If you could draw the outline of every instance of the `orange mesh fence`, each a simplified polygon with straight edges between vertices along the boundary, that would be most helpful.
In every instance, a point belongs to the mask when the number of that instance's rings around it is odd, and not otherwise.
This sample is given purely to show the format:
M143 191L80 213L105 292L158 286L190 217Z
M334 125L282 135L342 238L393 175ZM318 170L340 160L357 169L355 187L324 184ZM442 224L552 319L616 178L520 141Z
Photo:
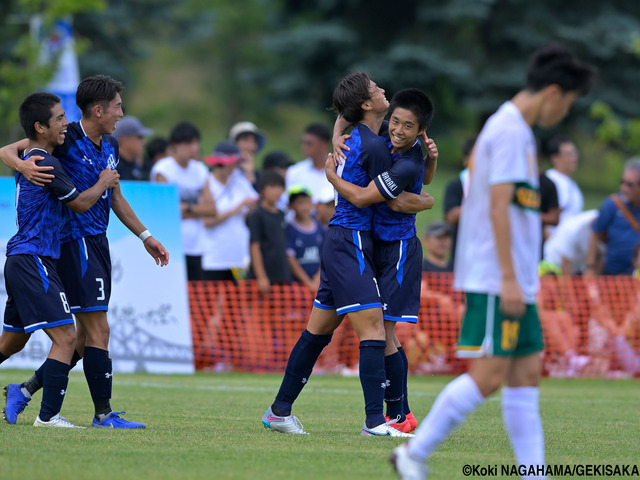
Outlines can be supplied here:
M543 363L545 375L556 377L630 377L640 375L640 282L629 276L588 278L584 277L546 276L541 279L541 289L538 303L545 344ZM196 369L220 371L283 372L290 352L307 322L314 296L309 290L299 284L275 285L268 295L260 295L254 281L245 281L237 285L230 282L189 282L189 294ZM402 323L397 324L397 334L407 353L411 374L455 374L464 371L469 364L455 357L455 346L458 330L464 311L464 294L451 288L451 273L425 273L423 277L420 315L418 325ZM338 373L357 376L359 341L347 318L333 335L332 343L323 351L314 373Z

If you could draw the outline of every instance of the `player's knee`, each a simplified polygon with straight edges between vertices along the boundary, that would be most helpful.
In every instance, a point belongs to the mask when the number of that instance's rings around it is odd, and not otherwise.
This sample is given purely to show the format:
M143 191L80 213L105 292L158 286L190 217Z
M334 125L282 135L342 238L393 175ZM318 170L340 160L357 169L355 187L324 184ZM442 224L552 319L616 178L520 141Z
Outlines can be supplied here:
M57 346L67 352L74 352L76 345L76 334L74 326L71 324L63 327L56 331L54 335L51 335L52 342Z

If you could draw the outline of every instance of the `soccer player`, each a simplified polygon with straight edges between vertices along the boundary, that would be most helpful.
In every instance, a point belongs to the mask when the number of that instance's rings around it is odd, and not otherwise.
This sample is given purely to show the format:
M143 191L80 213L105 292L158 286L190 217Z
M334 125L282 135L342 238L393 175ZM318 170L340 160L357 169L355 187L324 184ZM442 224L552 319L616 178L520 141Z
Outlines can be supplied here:
M347 313L360 341L360 379L364 395L366 419L361 434L379 436L409 436L388 426L383 413L385 380L384 353L386 345L380 298L372 260L373 244L371 232L373 208L360 209L338 195L336 210L325 238L321 260L321 281L307 327L291 352L282 383L274 402L261 419L264 426L283 433L305 434L297 417L291 415L292 405L306 383L323 348L330 342L332 334ZM374 132L379 132L388 107L383 88L378 87L365 73L356 73L347 76L340 81L334 92L333 103L338 114L355 127L348 142L351 147L346 160L339 168L339 175L356 185L364 186L390 166L391 160L387 143ZM424 210L427 199L409 193Z
M394 211L385 202L397 197L399 193L405 190L419 195L422 191L426 163L430 155L437 160L437 147L434 142L430 142L431 151L423 162L422 148L418 138L424 135L433 117L434 111L432 102L424 92L416 89L405 89L395 94L390 103L388 129L381 132L388 141L393 161L391 168L376 177L365 188L349 183L338 176L332 156L326 161L326 175L340 195L359 208L365 208L376 203L373 218L374 255L373 259L383 305L384 324L386 335L385 366L387 385L384 393L387 404L386 420L397 419L396 423L389 425L408 434L416 428L417 422L409 407L407 391L408 360L395 333L396 322L417 323L420 304L422 253L422 244L416 235L415 214Z
M111 208L129 230L140 238L145 248L160 267L168 264L169 254L159 241L153 238L134 212L118 186L102 195L93 207L81 214L71 213L63 226L61 237L62 242L59 272L73 313L79 325L77 345L71 367L81 358L95 410L92 426L115 428L145 428L143 423L127 421L120 416L123 412L113 412L110 403L113 379L112 363L108 353L109 336L110 332L107 313L111 290L111 264L106 233ZM112 134L123 115L121 93L123 88L121 83L107 76L97 75L86 78L79 84L76 95L76 102L82 113L81 121L70 123L63 144L55 148L53 154L59 159L72 182L80 189L85 189L95 183L101 171L108 167L115 170L118 164L118 143ZM40 369L24 384L10 384L7 390L20 392L23 396L11 395L12 401L7 398L6 411L21 413L35 391L42 387L42 373ZM9 166L20 171L39 171L33 164L20 165L16 152L26 147L23 140L0 149L0 157ZM47 180L47 175L41 173L35 176L36 181Z
M59 97L49 93L36 93L27 97L20 106L19 118L28 140L24 156L37 155L44 157L39 165L52 166L55 177L43 187L32 184L22 174L16 173L16 207L18 231L8 242L6 251L5 280L8 297L5 311L3 331L0 337L0 364L23 348L34 331L43 329L53 342L48 357L41 367L43 394L40 412L33 426L49 427L80 428L59 415L67 387L70 364L76 345L76 334L69 304L58 272L56 259L60 257L60 243L59 232L63 217L63 204L78 213L86 212L107 190L119 185L118 171L107 168L100 172L95 185L80 194L51 152L65 141L68 125ZM15 425L18 411L4 409L4 419ZM4 388L8 403L20 391Z
M538 265L541 239L536 144L532 130L533 124L547 129L561 122L578 96L589 91L595 69L581 61L563 45L548 45L537 50L530 59L525 87L502 106L486 123L478 138L471 162L470 190L462 212L454 272L454 287L466 291L467 308L457 344L457 356L474 359L470 372L455 379L442 391L412 439L394 450L390 459L401 479L425 479L427 474L426 460L447 436L505 382L502 394L503 419L518 465L544 465L544 441L538 401L543 342L540 323L535 303L538 289Z

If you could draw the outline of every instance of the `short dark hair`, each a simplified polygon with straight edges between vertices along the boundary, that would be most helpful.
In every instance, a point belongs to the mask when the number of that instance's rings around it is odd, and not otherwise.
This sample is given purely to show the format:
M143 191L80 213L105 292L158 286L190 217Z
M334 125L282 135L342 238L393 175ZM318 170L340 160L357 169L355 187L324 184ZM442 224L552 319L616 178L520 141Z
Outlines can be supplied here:
M61 99L57 96L53 94L45 92L39 92L29 95L24 99L19 108L19 117L21 125L27 138L33 140L37 140L37 134L34 123L38 122L49 128L49 121L52 115L51 111L55 104L60 103Z
M562 135L556 135L549 140L546 145L547 153L548 156L557 155L560 151L561 145L568 143L573 143L569 137Z
M434 107L432 101L425 93L418 89L412 88L409 88L398 91L393 97L389 105L388 111L390 115L398 108L402 108L411 111L416 117L418 121L420 129L428 128L434 116Z
M464 157L466 157L470 155L477 139L477 135L474 135L466 139L462 146L462 153Z
M157 155L161 153L166 152L169 146L169 142L164 138L160 137L156 137L147 143L146 148L146 152L148 159L153 160Z
M189 143L195 140L201 140L201 135L199 129L195 125L187 121L183 121L174 126L170 134L170 143Z
M533 92L538 92L551 85L556 84L565 92L576 91L581 95L587 94L591 88L595 79L596 69L578 58L568 47L557 43L552 43L538 49L530 56L526 79L526 89Z
M286 152L280 150L274 151L267 153L262 161L263 171L267 171L274 168L281 168L286 169L293 164L290 157Z
M99 103L109 103L115 98L117 94L122 93L124 90L122 83L106 75L95 75L83 79L78 86L76 94L76 103L84 116L89 116L92 107Z
M266 170L261 173L258 182L258 191L262 192L266 186L280 186L285 189L285 180L283 176L273 170Z
M364 113L361 107L363 103L371 99L371 94L369 89L371 81L370 76L364 72L357 72L345 76L338 84L334 90L333 95L333 110L343 117L347 121L352 124L360 122L364 118Z
M304 132L306 134L314 135L315 136L326 142L331 142L332 137L332 133L328 126L324 124L320 123L314 123L307 126Z

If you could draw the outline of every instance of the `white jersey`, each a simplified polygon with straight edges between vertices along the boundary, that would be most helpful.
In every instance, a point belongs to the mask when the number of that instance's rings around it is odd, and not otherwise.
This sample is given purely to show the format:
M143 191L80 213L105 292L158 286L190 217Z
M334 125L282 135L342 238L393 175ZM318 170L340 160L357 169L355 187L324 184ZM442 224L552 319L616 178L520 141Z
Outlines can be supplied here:
M319 199L322 195L323 191L332 186L327 179L324 168L316 169L311 159L308 158L293 165L287 169L286 178L286 188L288 189L294 185L306 185L311 191L313 204L318 203Z
M549 262L561 268L564 257L571 262L572 270L572 274L578 274L583 272L586 266L587 253L592 231L591 227L598 215L598 210L589 210L580 213L569 218L558 226L545 243L544 248L544 259Z
M180 202L197 204L203 187L204 187L209 173L207 168L202 162L195 160L190 160L186 168L181 166L173 157L167 157L158 161L151 170L150 178L153 182L157 174L161 174L169 184L173 184L178 187ZM203 251L204 224L201 218L194 219L182 219L181 226L183 251L185 255L201 255Z
M584 202L582 193L576 182L566 175L554 169L550 169L546 171L547 177L554 182L558 195L558 201L561 211L560 216L559 225L569 218L582 212ZM551 232L559 227L548 226L547 230Z
M202 266L204 270L228 270L234 268L246 268L249 263L249 230L245 220L249 209L247 208L231 216L222 222L205 230L204 251L202 259ZM216 204L218 213L222 214L233 209L248 198L255 199L259 196L248 180L237 168L228 180L227 184L222 184L210 173L208 180L209 187Z
M454 287L469 292L500 295L502 279L490 214L490 192L493 185L511 183L515 185L514 197L509 208L511 235L511 252L515 273L526 304L535 303L538 289L538 266L541 248L541 222L539 214L540 199L536 147L536 143L531 129L513 103L507 102L489 119L478 137L470 164L470 178L469 193L465 201L460 220L455 258L454 277Z

